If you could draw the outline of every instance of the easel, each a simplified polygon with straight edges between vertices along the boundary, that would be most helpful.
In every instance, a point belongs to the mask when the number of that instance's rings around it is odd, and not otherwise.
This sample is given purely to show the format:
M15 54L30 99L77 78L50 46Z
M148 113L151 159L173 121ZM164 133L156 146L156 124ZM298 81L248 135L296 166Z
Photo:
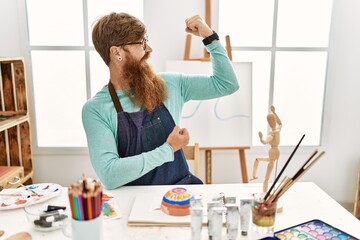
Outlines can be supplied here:
M210 61L210 54L206 51L208 50L204 49L203 58L193 59L195 58L190 58L190 54L192 35L188 34L187 34L186 39L185 49L184 56L184 60L191 61ZM211 0L205 0L205 21L210 28L211 28ZM230 40L230 36L228 35L225 36L226 44L226 48L229 59L232 61L232 53Z
M231 146L229 147L200 147L200 150L205 150L205 183L207 184L211 184L212 182L212 151L217 150L223 151L228 150L237 150L239 154L240 166L241 173L242 175L242 179L243 183L248 183L248 177L246 163L245 150L250 149L250 146Z

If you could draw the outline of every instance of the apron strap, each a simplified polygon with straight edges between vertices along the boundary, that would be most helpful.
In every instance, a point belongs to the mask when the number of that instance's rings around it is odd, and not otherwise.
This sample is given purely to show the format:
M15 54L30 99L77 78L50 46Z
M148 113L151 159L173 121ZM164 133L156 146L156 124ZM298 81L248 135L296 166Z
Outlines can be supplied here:
M108 85L108 89L113 102L116 110L117 112L118 113L123 112L123 109L120 102L115 90L111 82L109 81Z

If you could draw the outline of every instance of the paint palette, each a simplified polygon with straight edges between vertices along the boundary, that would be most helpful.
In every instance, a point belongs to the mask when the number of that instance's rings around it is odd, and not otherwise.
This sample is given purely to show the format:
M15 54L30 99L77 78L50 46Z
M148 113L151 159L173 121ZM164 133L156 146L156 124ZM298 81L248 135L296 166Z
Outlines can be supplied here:
M52 183L42 183L40 184L35 184L29 185L25 187L21 187L13 189L5 189L0 192L0 210L14 209L24 207L27 205L31 205L37 203L43 202L54 197L59 195L63 189L60 185ZM35 195L34 192L38 194L39 195Z
M274 236L281 240L354 240L358 239L322 221L317 219L309 221L277 232L275 232Z

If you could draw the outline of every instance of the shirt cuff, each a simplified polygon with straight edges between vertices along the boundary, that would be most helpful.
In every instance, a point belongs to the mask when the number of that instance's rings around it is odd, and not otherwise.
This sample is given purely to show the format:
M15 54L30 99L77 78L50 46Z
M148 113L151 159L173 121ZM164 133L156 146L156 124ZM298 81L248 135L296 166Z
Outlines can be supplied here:
M167 153L168 152L170 159L169 161L173 161L174 159L174 151L170 144L167 142L165 142L163 146L164 146L164 151L165 149Z
M213 41L213 42L205 46L206 49L210 52L215 49L219 47L222 47L220 40L216 40L218 41Z

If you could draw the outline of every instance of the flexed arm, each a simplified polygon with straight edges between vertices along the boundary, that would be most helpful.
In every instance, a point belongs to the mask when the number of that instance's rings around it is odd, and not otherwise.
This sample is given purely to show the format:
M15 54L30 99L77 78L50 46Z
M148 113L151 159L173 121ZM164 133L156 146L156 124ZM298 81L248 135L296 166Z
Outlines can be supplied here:
M205 46L211 57L212 73L206 74L202 74L200 70L198 74L187 74L179 73L180 81L177 83L180 85L181 93L184 102L191 100L206 100L230 95L239 89L239 85L235 71L225 49L218 40L214 40ZM199 15L196 15L185 19L185 30L186 32L205 39L206 38L214 34L212 30Z
M271 106L271 111L274 115L276 119L276 122L278 125L277 129L280 130L281 130L282 126L282 123L280 119L276 113L275 111L275 107L273 106Z

